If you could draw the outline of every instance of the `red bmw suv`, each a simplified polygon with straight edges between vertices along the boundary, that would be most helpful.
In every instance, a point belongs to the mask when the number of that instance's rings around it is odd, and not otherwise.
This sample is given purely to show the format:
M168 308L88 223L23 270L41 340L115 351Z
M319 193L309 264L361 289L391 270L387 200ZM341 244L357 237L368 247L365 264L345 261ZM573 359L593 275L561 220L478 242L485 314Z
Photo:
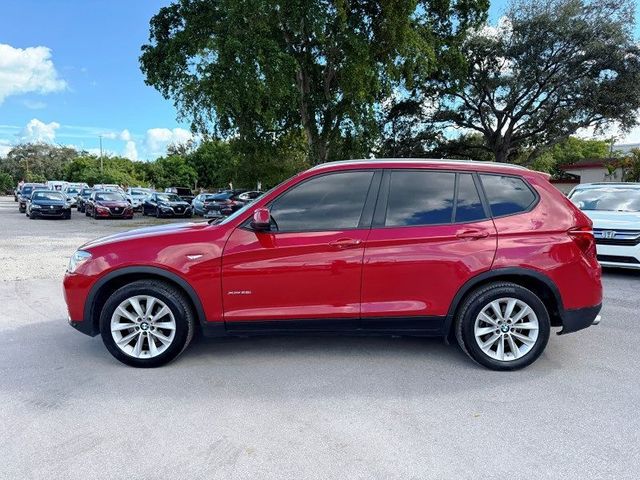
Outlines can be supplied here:
M64 282L70 325L91 336L100 334L109 352L123 363L138 367L156 367L171 361L185 349L197 330L207 336L255 335L269 333L340 333L372 335L438 336L457 341L466 354L480 364L495 370L513 370L529 365L541 355L549 339L551 327L562 327L561 333L574 332L599 322L602 295L601 277L590 220L546 180L545 175L516 166L480 162L428 160L371 160L327 163L297 175L218 223L178 224L139 229L102 238L85 244L72 256Z

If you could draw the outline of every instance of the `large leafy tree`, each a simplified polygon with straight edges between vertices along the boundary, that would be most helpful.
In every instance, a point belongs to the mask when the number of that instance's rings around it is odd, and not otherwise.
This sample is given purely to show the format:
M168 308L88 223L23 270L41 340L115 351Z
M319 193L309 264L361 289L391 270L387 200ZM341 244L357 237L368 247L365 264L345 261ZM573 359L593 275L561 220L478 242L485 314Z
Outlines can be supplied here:
M588 128L598 131L612 124L628 128L635 124L640 103L640 51L633 36L634 18L634 3L626 0L516 0L497 26L480 29L465 41L463 51L468 60L466 70L457 75L444 75L432 86L445 92L435 119L444 125L454 126L483 136L482 148L491 153L497 161L512 161L523 151L528 152L524 162L531 162L547 149L581 129Z
M58 180L63 179L65 166L78 156L78 152L73 148L43 143L27 143L14 146L8 153L5 158L0 159L0 170L4 171L10 175L16 181L22 180L33 181L45 179Z
M442 64L460 62L457 47L469 27L484 19L489 0L180 0L162 9L150 21L150 43L142 47L141 66L147 82L173 101L182 117L190 119L194 130L213 135L233 135L246 142L273 140L302 130L311 163L367 154L378 137L377 105L395 88L410 89L417 80L425 78Z

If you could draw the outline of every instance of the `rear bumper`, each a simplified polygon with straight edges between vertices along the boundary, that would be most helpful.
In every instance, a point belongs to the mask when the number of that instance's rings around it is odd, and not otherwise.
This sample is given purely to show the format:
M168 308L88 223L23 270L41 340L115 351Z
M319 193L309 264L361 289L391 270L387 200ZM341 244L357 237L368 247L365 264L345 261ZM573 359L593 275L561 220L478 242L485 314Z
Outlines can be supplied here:
M592 325L596 325L600 323L601 317L599 313L603 305L599 304L595 306L577 309L566 310L561 314L563 329L557 334L560 335L575 332L586 328Z

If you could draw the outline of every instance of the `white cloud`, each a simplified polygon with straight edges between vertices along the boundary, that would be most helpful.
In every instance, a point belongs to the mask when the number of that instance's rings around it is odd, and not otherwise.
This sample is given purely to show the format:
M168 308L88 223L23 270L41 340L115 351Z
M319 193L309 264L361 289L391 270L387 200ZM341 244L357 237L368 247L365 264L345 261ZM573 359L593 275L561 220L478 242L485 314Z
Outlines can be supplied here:
M147 130L145 141L146 151L148 158L155 158L164 155L168 146L174 144L184 144L193 138L193 135L187 130L180 128L169 129L167 128L153 128Z
M26 125L18 135L19 140L26 143L31 142L46 142L50 143L54 141L55 137L55 131L60 128L60 124L56 122L52 122L47 124L39 120L34 118Z
M0 139L0 157L5 157L11 149L13 147L10 142Z
M23 49L0 43L0 104L10 95L22 94L32 92L44 94L64 90L67 86L66 82L58 77L58 74L51 59L51 50L43 46L31 47Z
M124 129L119 135L119 137L122 141L129 142L132 140L132 137L128 129Z
M23 103L25 107L26 107L30 109L37 110L46 108L47 104L41 101L26 99Z
M134 141L130 140L126 142L122 155L127 158L134 161L138 160L138 154L136 144Z

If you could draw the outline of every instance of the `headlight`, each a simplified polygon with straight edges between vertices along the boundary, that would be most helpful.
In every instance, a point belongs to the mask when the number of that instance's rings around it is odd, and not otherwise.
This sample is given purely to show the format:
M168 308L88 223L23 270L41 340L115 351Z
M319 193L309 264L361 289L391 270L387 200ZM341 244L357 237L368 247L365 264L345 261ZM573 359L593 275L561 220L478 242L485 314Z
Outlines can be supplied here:
M70 259L69 264L67 270L70 273L74 273L78 267L80 265L85 262L89 260L93 256L88 252L79 250L74 253Z

